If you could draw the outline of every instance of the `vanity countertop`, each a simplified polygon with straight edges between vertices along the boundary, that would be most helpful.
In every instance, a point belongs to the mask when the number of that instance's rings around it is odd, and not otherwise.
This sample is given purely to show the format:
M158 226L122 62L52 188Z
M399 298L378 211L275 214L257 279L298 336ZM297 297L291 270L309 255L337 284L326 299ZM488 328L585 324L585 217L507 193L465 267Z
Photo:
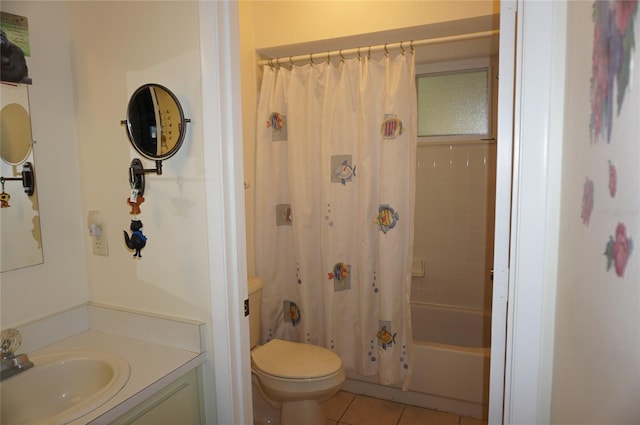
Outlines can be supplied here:
M130 377L126 384L115 396L93 411L71 422L72 425L99 424L108 424L169 384L206 361L204 353L193 352L96 330L87 330L49 345L29 354L33 356L47 353L74 350L94 350L108 352L121 356L130 364Z
M16 327L23 337L19 351L33 357L48 353L81 350L100 351L118 355L128 362L130 369L129 379L122 389L113 397L91 412L69 423L73 425L102 425L110 423L171 383L205 362L207 358L205 346L206 333L204 324L190 319L172 317L118 307L91 303L86 303Z

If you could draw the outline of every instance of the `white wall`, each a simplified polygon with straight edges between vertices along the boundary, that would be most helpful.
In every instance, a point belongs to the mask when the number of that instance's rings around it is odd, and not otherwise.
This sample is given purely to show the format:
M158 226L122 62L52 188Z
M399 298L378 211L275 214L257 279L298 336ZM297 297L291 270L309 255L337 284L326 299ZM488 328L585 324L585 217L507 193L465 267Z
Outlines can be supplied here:
M30 64L30 74L34 82L31 92L39 195L45 264L2 274L2 328L27 321L90 301L206 322L209 331L208 360L205 366L205 397L208 421L214 422L217 416L213 372L214 367L212 342L216 334L212 324L210 281L225 289L224 271L209 270L209 248L220 241L208 242L207 209L225 209L214 200L207 201L205 194L199 3L195 1L120 2L2 2L2 10L26 16L29 20L32 57ZM190 122L183 147L174 157L163 162L163 176L147 175L147 186L141 216L148 242L139 261L134 258L123 242L123 230L128 230L130 222L128 168L132 158L139 157L131 146L120 121L124 119L129 98L136 88L148 81L163 84L176 93ZM86 219L89 210L101 210L109 252L107 257L91 255ZM142 160L147 168L154 167L152 161Z
M77 133L82 176L83 218L90 209L102 211L109 248L109 257L102 257L88 254L89 288L91 301L206 321L209 315L209 298L202 128L198 2L69 2L69 29L73 54L72 59ZM150 82L162 84L174 92L182 104L186 117L191 118L183 146L175 156L163 161L163 175L146 174L147 185L140 215L148 241L140 260L134 258L123 242L123 230L128 230L132 216L126 201L130 194L128 170L131 159L140 156L131 147L121 120L125 118L129 97L140 85ZM143 158L146 169L156 164Z
M31 1L2 1L2 11L28 17L31 56L28 60L29 70L33 83L29 88L31 118L33 131L36 181L39 198L44 264L1 273L1 327L7 328L78 305L88 300L86 253L87 232L81 201L80 178L74 109L74 97L71 64L72 51L69 44L67 9L65 2Z
M2 2L2 10L28 17L32 56L29 63L33 84L30 90L33 127L45 264L2 273L2 327L11 326L77 305L88 300L202 320L208 317L208 275L203 160L198 18L198 2L135 2L125 3L95 2L36 2ZM120 122L125 116L129 96L140 84L155 81L170 88L182 102L186 115L192 119L184 146L176 156L164 162L164 175L147 175L147 189L141 215L149 241L141 260L135 261L124 245L122 231L128 229L131 218L126 200L129 195L128 169L131 158L137 157ZM88 210L101 210L109 248L109 257L90 255L86 218ZM175 33L153 23L172 22ZM146 166L153 166L152 162L144 160Z
M636 47L630 81L622 108L618 114L614 97L613 125L610 144L605 139L593 144L590 140L590 91L594 32L592 2L568 2L566 95L559 259L551 423L640 423L638 396L640 392L640 254L637 247L640 242L640 125L640 76L638 43L640 30L636 14L635 33ZM610 236L616 237L616 226L622 222L635 245L623 275L618 277L613 266L608 272L605 249ZM586 178L594 182L594 204L588 226L581 220L581 209ZM609 160L617 168L617 192L613 198L609 192Z
M88 256L90 300L97 302L198 320L208 325L207 362L204 368L204 397L208 423L246 423L252 407L246 401L250 391L248 320L243 316L242 301L247 297L243 222L236 218L245 216L241 198L242 161L237 94L239 82L235 81L237 54L237 7L234 3L189 1L119 2L69 2L70 39L75 52L72 59L76 97L76 114L82 175L83 213L96 209L102 211L110 250L109 257ZM122 231L127 229L131 218L126 200L130 193L128 169L131 158L138 156L130 145L120 121L124 118L129 97L138 86L148 82L160 83L171 89L181 102L186 116L191 119L183 146L175 156L163 162L163 175L147 174L147 185L140 215L148 241L138 261L124 245ZM148 168L154 164L143 160Z
M350 36L451 21L499 13L499 2L490 0L471 1L467 0L403 1L338 1L328 2L320 0L310 1L253 1L256 18L255 23L256 45L257 49Z

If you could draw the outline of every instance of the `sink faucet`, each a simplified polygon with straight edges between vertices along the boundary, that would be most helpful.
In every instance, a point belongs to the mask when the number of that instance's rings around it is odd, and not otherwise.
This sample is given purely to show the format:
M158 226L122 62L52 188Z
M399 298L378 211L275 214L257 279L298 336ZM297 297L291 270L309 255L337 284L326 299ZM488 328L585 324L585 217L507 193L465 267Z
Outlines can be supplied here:
M1 345L1 364L0 381L20 373L32 367L33 365L26 354L14 354L15 352L22 342L21 335L17 329L7 329L2 331L0 335Z

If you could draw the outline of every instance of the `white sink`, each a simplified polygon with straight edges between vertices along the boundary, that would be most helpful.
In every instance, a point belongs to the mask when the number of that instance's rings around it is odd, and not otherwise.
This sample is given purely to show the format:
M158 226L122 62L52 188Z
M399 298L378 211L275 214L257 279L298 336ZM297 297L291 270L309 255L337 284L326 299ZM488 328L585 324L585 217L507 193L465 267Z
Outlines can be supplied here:
M130 373L129 364L119 356L110 353L94 351L68 351L30 357L33 367L0 383L1 418L0 423L9 425L64 424L74 420L96 409L117 394L128 381Z

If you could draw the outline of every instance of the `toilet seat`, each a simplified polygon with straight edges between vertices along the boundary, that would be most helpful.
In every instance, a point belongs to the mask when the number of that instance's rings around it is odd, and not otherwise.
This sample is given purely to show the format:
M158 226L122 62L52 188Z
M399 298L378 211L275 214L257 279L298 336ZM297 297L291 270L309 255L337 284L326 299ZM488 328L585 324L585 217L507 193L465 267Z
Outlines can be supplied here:
M251 355L254 366L262 372L275 378L297 380L305 380L322 378L337 374L342 370L341 358L333 352L325 348L309 344L273 339L267 343L252 350Z

